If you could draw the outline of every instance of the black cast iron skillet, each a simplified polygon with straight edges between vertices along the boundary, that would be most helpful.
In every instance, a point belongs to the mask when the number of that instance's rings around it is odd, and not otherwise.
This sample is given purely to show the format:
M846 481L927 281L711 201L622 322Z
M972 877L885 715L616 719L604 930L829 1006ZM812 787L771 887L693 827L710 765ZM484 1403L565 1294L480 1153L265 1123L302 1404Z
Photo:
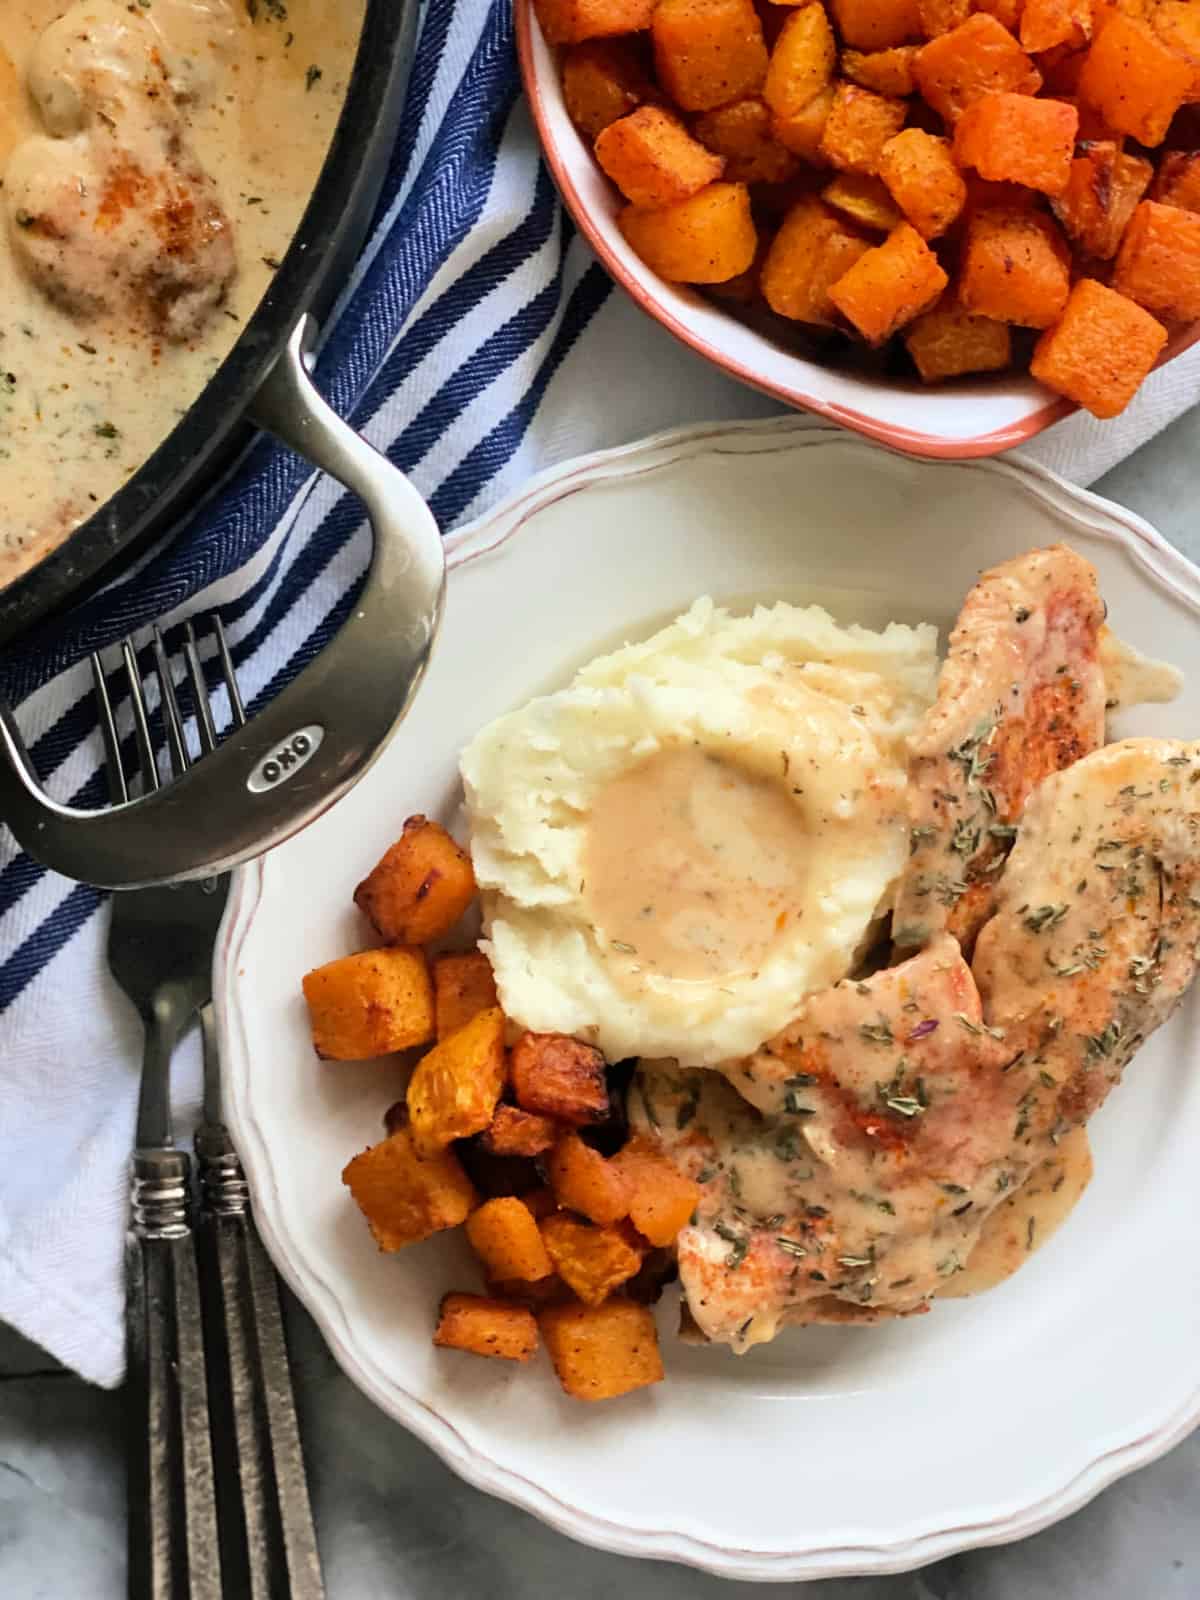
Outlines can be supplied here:
M415 37L418 0L366 0L364 27L343 110L326 161L304 216L271 286L226 360L176 427L124 487L34 568L0 593L0 647L7 646L46 617L83 598L180 522L247 444L251 430L245 415L304 312L320 317L331 306L362 243L383 182L402 107Z

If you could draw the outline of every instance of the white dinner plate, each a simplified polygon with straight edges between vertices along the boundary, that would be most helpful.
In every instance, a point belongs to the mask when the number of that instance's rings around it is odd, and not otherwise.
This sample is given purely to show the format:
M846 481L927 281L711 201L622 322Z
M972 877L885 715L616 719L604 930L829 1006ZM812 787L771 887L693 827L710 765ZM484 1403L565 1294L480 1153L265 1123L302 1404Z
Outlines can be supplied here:
M216 964L229 1119L249 1173L261 1231L279 1268L318 1321L344 1371L384 1410L420 1435L462 1476L585 1541L630 1554L673 1558L739 1578L785 1579L901 1570L970 1546L1021 1537L1076 1509L1112 1480L1160 1454L1200 1420L1200 1073L1196 1072L1197 995L1147 1044L1092 1127L1097 1175L1073 1217L1015 1278L989 1294L893 1326L796 1330L744 1357L676 1344L674 1290L660 1308L668 1381L620 1401L589 1407L563 1397L543 1355L521 1369L432 1348L430 1337L440 1294L479 1285L461 1234L440 1236L390 1257L379 1254L339 1178L347 1158L382 1136L381 1113L404 1087L396 1065L319 1063L310 1047L299 980L307 969L369 942L350 894L413 811L459 823L458 750L487 720L567 678L592 653L646 632L705 592L724 602L818 598L848 621L933 620L945 629L981 567L1061 538L1097 564L1115 628L1140 649L1195 668L1200 574L1138 518L1032 468L1003 463L932 465L892 455L835 431L788 419L685 430L557 468L448 542L452 569L445 622L427 679L410 714L372 772L330 814L239 876ZM1123 714L1117 733L1200 733L1200 671L1192 671L1177 703Z

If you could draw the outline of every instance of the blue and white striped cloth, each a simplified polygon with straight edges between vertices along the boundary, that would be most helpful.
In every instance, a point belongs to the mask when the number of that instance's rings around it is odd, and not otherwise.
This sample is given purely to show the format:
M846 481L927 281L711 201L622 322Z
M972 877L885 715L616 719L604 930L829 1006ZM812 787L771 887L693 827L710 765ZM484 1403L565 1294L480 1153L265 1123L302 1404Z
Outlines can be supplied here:
M518 89L509 0L427 0L405 115L375 227L321 361L318 379L332 403L414 480L448 531L550 462L677 423L768 414L773 404L721 376L642 317L612 286L558 206ZM106 972L100 894L45 873L0 828L0 1316L92 1380L113 1386L122 1374L120 1251L140 1049L140 1026ZM263 442L189 531L64 622L38 646L0 664L0 683L15 706L41 772L57 795L82 805L100 804L104 790L85 654L153 621L220 608L251 709L268 701L338 631L365 565L368 536L354 501L287 453ZM1176 363L1119 430L1074 420L1033 452L1079 481L1089 481L1180 412L1197 391L1197 367ZM180 1121L199 1100L195 1049L181 1062Z

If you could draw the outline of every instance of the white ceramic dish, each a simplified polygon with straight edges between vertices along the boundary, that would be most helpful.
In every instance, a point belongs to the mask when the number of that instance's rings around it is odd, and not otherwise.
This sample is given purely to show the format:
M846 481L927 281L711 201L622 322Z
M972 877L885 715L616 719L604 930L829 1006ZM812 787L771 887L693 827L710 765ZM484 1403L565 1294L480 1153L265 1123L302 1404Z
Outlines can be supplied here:
M434 1308L443 1290L477 1284L460 1236L444 1236L390 1258L378 1254L338 1177L346 1159L381 1136L381 1113L403 1088L394 1064L320 1064L309 1046L298 982L304 970L366 942L350 893L413 810L455 820L457 750L485 720L563 679L596 649L644 632L704 591L729 602L761 597L822 598L847 618L949 621L978 569L1033 545L1065 537L1098 566L1116 627L1135 644L1192 669L1181 702L1128 715L1119 731L1194 733L1200 723L1200 575L1137 518L1031 468L997 464L932 467L866 446L842 432L783 421L679 432L557 469L450 542L452 571L444 630L418 702L376 768L333 812L239 877L217 961L229 1118L247 1165L262 1231L276 1263L315 1316L343 1368L380 1407L416 1432L466 1478L580 1539L626 1553L680 1559L733 1577L782 1579L901 1570L972 1545L1016 1538L1048 1524L1171 1445L1200 1419L1200 1262L1191 1233L1200 1205L1200 1072L1196 1072L1197 996L1150 1042L1093 1126L1097 1177L1068 1226L1012 1281L978 1301L950 1303L901 1326L798 1331L743 1358L674 1344L671 1295L661 1315L669 1381L611 1405L587 1408L562 1397L543 1357L520 1371L430 1347Z
M631 249L615 224L621 197L604 175L565 109L556 54L542 36L530 0L514 0L518 47L524 85L548 164L572 217L611 274L644 310L690 347L737 378L790 405L805 409L904 451L925 457L961 459L994 455L1024 442L1078 409L1020 372L929 388L916 381L868 376L805 359L741 323L699 292L661 280ZM1200 325L1174 333L1161 359L1170 360L1200 339Z

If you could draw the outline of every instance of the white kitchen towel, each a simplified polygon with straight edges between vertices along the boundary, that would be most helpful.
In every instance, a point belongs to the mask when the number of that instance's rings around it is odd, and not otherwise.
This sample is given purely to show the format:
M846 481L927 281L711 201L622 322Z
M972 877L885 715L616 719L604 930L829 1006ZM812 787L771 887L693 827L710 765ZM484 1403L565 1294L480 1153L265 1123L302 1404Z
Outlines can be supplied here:
M774 403L722 376L641 315L609 281L559 208L517 87L509 1L427 0L408 106L377 224L318 372L330 400L412 477L448 531L552 462L677 423L770 415ZM123 1372L120 1256L140 1051L140 1027L106 971L103 896L43 872L0 828L0 1316L94 1382L115 1386ZM96 805L104 793L85 653L155 619L220 609L251 707L267 701L334 633L350 607L368 548L356 505L328 480L313 478L295 458L264 443L196 525L31 648L0 664L0 683L15 705L43 776L58 796ZM1071 418L1028 447L1028 455L1085 485L1176 417L1200 395L1200 348L1158 373L1118 423ZM194 1113L199 1080L194 1040L178 1063L179 1124Z

